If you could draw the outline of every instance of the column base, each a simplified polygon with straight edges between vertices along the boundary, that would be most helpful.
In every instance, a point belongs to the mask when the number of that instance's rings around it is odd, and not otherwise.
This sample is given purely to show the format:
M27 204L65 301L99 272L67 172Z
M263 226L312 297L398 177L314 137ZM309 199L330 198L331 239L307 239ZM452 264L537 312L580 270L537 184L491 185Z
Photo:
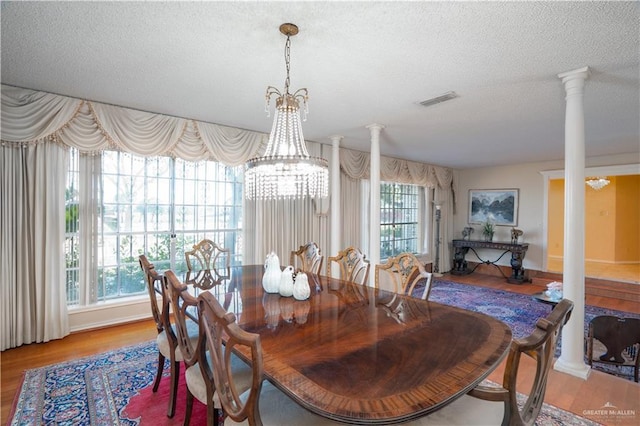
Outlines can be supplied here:
M569 374L576 377L586 380L591 372L591 368L587 365L583 363L577 362L579 363L567 362L560 358L556 360L554 366L554 370Z

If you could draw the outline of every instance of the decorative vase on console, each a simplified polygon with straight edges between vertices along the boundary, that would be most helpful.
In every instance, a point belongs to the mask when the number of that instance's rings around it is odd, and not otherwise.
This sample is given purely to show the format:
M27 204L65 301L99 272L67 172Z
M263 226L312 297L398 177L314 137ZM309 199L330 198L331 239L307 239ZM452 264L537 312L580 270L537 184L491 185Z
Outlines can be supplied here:
M279 290L282 272L280 268L280 264L279 259L275 252L270 252L267 256L265 263L265 270L262 279L262 283L264 291L268 293L279 293Z

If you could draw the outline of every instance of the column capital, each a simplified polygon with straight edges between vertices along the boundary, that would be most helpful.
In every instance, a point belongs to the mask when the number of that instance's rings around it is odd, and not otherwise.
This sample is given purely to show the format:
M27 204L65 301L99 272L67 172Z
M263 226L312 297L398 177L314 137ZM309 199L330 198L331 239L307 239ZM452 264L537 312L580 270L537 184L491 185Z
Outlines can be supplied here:
M576 79L586 80L590 74L590 68L587 66L581 68L561 73L557 75L562 81L564 83L571 80Z
M379 133L383 128L384 130L385 126L381 124L373 123L364 127L368 128L370 130L373 135L374 132Z
M332 135L328 138L335 144L339 144L344 137L341 135Z

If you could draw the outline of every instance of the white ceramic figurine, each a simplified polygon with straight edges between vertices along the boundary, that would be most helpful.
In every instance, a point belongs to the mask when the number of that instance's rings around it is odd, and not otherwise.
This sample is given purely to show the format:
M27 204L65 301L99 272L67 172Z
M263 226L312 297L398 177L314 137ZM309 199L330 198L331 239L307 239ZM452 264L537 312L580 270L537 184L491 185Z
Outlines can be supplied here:
M301 271L296 274L296 276L293 288L293 297L297 300L307 300L310 296L310 288L307 275Z
M291 297L293 294L293 288L294 284L293 275L294 270L293 266L288 266L281 272L281 277L279 291L280 295L284 297Z
M281 272L279 259L275 252L270 252L267 256L265 264L265 271L262 279L262 283L264 291L268 293L279 293L280 282L281 278Z

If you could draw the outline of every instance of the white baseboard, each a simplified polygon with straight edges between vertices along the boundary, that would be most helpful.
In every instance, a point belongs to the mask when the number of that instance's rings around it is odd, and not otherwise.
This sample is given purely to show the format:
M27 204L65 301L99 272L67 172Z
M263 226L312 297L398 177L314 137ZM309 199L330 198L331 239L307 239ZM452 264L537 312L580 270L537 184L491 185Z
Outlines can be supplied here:
M148 297L138 298L123 301L102 303L102 304L79 308L69 310L69 321L70 331L74 332L103 327L151 318L151 310Z

